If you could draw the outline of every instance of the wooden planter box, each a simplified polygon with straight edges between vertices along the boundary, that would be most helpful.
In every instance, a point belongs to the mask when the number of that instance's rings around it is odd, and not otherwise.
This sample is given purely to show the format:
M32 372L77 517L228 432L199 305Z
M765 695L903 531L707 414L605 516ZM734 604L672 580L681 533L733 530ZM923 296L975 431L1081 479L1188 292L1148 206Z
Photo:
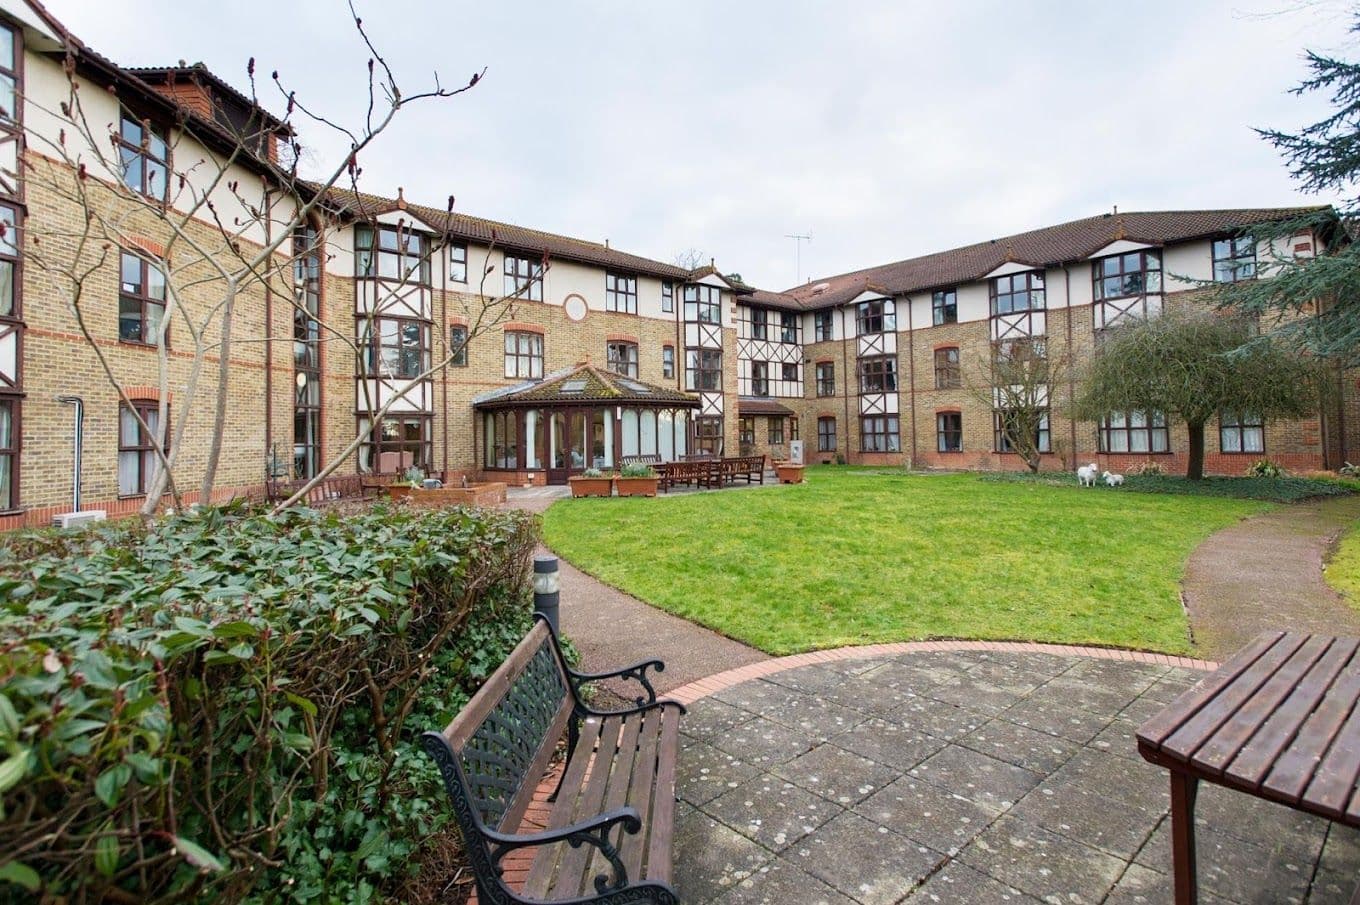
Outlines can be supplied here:
M623 477L619 476L615 480L618 496L623 497L635 496L654 497L657 493L659 477Z
M803 482L804 476L804 466L800 465L781 464L776 464L775 469L778 481L787 484L799 484Z
M490 506L505 502L506 498L506 484L489 482L473 484L466 488L460 487L449 487L429 489L415 488L405 485L392 485L386 488L392 501L404 501L414 506L437 508L460 505L467 506Z
M575 476L568 479L572 492L573 497L608 497L612 495L614 479L612 476L595 478L579 476Z

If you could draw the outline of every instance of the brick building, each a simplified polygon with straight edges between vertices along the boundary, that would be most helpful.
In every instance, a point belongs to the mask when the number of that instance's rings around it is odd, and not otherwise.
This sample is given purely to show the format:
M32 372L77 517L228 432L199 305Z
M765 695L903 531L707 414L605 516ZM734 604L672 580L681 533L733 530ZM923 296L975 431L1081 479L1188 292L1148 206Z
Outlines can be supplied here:
M691 271L592 242L475 217L397 197L279 189L291 129L200 66L127 70L93 52L35 2L0 0L0 352L0 527L45 523L72 506L75 397L84 411L80 489L84 507L129 513L141 506L158 462L147 432L163 430L179 451L173 477L187 500L196 499L212 440L220 346L188 325L210 323L224 296L212 250L200 261L185 248L217 249L223 263L259 255L268 274L234 295L234 339L226 360L226 419L215 498L259 492L267 481L309 476L353 445L340 472L396 472L412 465L447 475L493 473L518 482L559 481L587 464L614 465L623 455L754 452L782 456L801 438L810 461L910 464L926 467L1014 468L993 410L975 390L992 342L1042 337L1053 356L1090 356L1100 330L1122 319L1196 301L1195 280L1252 278L1269 255L1250 238L1251 227L1296 213L1285 209L1107 214L770 292L710 266ZM1248 413L1225 413L1208 433L1208 470L1235 473L1262 455L1293 468L1334 467L1344 461L1360 420L1354 392L1333 408L1303 422L1261 424ZM1149 459L1182 468L1187 438L1155 413L1117 413L1101 424L1065 421L1058 404L1045 430L1046 468L1096 458L1115 471ZM74 79L85 122L103 124L84 137L62 117ZM104 234L82 245L82 220L89 205L104 211ZM316 205L301 226L282 237L272 224L290 221L299 202ZM1299 236L1284 253L1318 254L1314 236ZM175 212L180 226L169 230L147 200ZM1055 402L1071 396L1071 386L1052 388Z

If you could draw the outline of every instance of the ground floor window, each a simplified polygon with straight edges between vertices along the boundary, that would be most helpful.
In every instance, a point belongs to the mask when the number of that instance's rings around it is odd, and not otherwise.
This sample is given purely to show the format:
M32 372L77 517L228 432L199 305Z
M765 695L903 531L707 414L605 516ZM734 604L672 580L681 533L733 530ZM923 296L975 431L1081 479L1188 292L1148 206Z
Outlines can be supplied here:
M1110 413L1099 425L1099 449L1105 453L1169 453L1169 433L1165 414L1158 412L1131 411Z
M770 416L768 419L768 440L769 444L780 444L784 443L784 421L783 417L777 416Z
M519 431L520 413L515 411L486 414L484 421L484 437L485 441L484 464L490 468L513 469L519 467Z
M673 461L688 453L689 427L689 412L684 410L623 409L620 421L620 447L622 456L657 455L664 461Z
M1018 413L1013 411L999 411L994 413L994 450L1003 453L1016 452L1009 438L1017 432L1016 424L1018 419ZM1046 412L1040 416L1035 431L1035 443L1039 453L1051 453L1051 438L1050 415Z
M801 439L800 436L799 419L795 416L789 418L789 437L790 441L797 441Z
M118 483L120 497L140 496L146 494L161 463L157 450L157 443L165 444L166 431L161 429L157 401L132 400L130 405L121 406L119 416Z
M744 453L754 446L755 440L755 419L751 416L742 416L739 420L739 444L743 447Z
M383 474L399 474L412 467L417 467L428 473L432 467L432 416L423 414L385 416L375 430L369 418L359 418L359 430L364 439L360 449L360 466L362 471Z
M0 508L5 510L17 508L18 501L16 473L18 460L19 415L20 401L10 399L0 399Z
M1261 416L1247 412L1235 412L1225 411L1220 413L1220 450L1224 453L1264 453L1264 424Z
M606 408L565 410L519 409L484 413L482 417L482 462L486 468L511 470L606 468L614 467L624 457L643 455L658 456L664 461L672 461L687 453L689 444L689 413L685 410L620 408Z
M962 417L960 412L939 412L937 416L937 450L942 453L962 451Z
M694 425L695 429L694 446L695 453L719 456L723 455L723 425L721 417L709 416L695 418Z
M865 452L896 452L900 450L899 426L899 417L894 415L861 416L861 450Z
M817 424L818 450L822 452L834 451L837 447L836 430L836 420L832 417L819 417Z

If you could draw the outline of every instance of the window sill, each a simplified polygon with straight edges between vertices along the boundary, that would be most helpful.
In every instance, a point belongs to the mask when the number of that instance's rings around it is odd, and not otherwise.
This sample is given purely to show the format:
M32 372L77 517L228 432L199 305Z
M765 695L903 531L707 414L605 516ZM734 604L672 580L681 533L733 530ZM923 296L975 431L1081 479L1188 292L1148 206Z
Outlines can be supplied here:
M118 340L119 345L150 350L155 350L160 348L157 344L131 340L126 339L120 336ZM167 351L171 351L171 347L167 341L164 347Z
M1263 456L1268 455L1264 449L1259 451L1220 451L1218 455L1235 456Z
M1176 454L1170 450L1157 452L1119 451L1109 451L1099 450L1097 454L1104 456L1135 456L1144 457L1173 456Z

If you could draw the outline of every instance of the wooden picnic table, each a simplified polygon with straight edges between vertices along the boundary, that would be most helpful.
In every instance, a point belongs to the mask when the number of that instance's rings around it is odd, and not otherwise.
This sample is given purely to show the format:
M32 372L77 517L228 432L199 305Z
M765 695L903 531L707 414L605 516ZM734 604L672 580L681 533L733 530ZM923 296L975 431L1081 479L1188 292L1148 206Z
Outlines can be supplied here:
M1360 761L1360 639L1293 632L1267 632L1235 654L1218 669L1147 722L1136 732L1140 754L1149 762L1168 768L1170 775L1174 884L1176 905L1192 905L1198 900L1194 835L1194 807L1199 780L1204 780L1352 826L1360 826L1360 795L1357 790Z

